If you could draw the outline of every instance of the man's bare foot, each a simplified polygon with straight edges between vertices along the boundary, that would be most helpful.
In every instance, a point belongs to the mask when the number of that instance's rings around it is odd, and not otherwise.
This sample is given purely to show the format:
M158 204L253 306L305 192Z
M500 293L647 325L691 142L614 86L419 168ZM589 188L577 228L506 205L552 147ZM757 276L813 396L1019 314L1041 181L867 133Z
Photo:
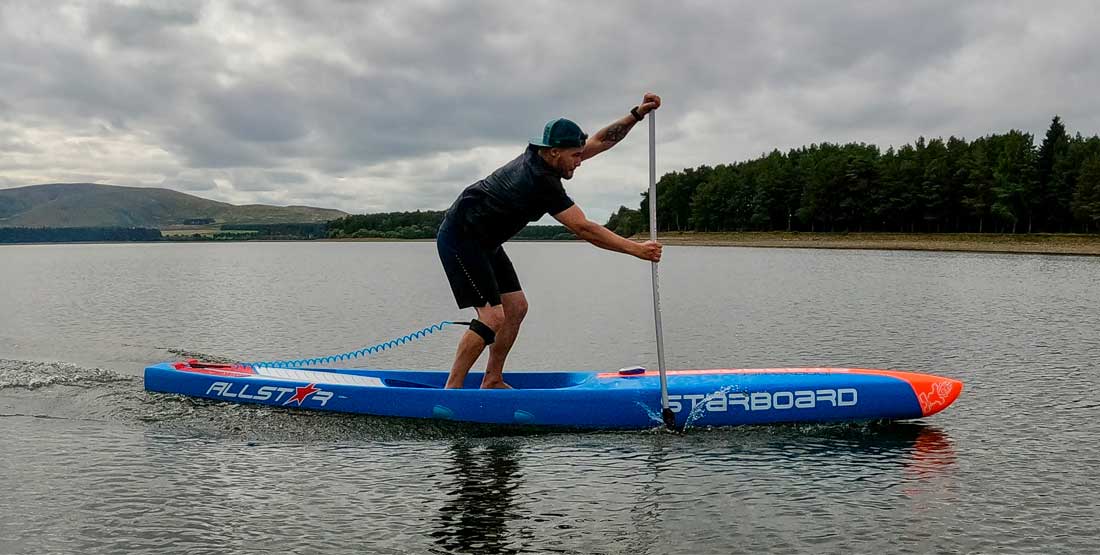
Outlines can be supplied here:
M513 388L502 380L495 380L493 381L483 381L481 385L481 389L511 389Z

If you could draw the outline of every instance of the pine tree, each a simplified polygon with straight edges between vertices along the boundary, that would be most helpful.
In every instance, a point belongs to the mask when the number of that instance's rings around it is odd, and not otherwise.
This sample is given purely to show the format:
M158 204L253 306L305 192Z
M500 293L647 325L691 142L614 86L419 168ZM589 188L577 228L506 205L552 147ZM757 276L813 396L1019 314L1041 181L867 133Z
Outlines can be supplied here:
M1066 180L1057 178L1056 172L1061 171L1064 165L1058 163L1068 154L1070 138L1059 116L1054 116L1037 154L1037 195L1038 205L1035 219L1047 230L1054 231L1059 230L1059 223L1068 220L1072 190L1066 186Z
M1084 162L1078 175L1073 202L1073 212L1077 219L1085 224L1087 230L1093 230L1100 226L1100 154L1095 154Z

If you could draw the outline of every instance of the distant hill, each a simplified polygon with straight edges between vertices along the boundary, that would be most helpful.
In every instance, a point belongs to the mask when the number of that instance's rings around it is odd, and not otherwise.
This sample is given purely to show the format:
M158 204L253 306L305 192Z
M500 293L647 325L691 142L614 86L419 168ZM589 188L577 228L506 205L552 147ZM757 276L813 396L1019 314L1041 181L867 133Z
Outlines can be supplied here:
M37 185L0 190L0 227L137 227L160 228L185 224L271 224L322 222L349 215L343 211L302 206L235 205L213 201L167 189L126 187L85 183L61 183Z

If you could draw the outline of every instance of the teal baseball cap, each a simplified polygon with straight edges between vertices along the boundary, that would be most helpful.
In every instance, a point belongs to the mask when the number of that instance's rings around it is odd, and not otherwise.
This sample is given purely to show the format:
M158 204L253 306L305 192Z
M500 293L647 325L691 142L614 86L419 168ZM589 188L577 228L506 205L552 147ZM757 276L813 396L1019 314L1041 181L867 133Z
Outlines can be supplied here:
M534 138L529 141L532 146L555 148L574 148L584 146L588 137L577 124L570 120L563 118L558 118L547 123L541 139Z

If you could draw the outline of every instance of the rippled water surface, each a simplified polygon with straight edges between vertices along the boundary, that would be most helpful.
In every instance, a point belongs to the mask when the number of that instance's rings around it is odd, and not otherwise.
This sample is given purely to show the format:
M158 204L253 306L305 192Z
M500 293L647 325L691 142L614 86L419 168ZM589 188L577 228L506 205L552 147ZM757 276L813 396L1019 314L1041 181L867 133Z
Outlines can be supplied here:
M961 379L967 384L955 406L916 422L757 427L665 433L555 433L302 412L212 402L144 392L140 373L148 363L187 356L274 359L347 352L458 316L431 243L238 243L9 246L0 249L0 553L267 553L808 553L1029 553L1094 552L1098 542L1100 443L1100 258L909 252L669 247L660 272L667 361L671 368L812 366L882 367L929 372ZM516 371L598 369L655 364L649 268L641 262L574 243L509 244L532 308L508 366ZM359 364L385 368L446 368L459 334L450 328Z

